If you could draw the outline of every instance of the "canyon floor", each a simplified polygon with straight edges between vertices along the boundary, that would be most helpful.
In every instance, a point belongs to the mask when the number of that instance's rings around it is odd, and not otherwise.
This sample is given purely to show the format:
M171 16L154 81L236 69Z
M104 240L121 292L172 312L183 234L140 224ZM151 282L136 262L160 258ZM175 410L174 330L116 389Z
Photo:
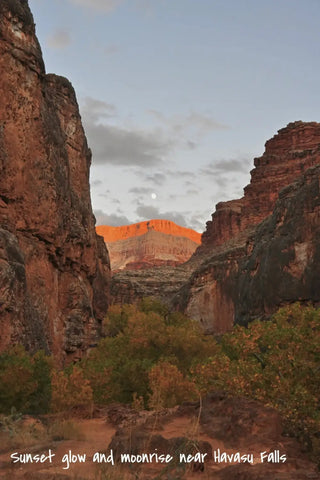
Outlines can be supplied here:
M205 399L202 404L192 403L159 412L137 411L125 406L114 405L95 411L93 418L85 419L74 418L62 419L43 417L37 419L25 416L5 432L0 432L0 479L5 480L9 479L52 480L134 480L214 479L221 480L303 480L320 478L316 467L302 451L302 446L293 439L282 435L281 420L276 412L253 401L241 398L232 398L223 393L215 393ZM144 452L171 454L174 460L168 465L161 463L121 465L116 461L123 452L136 454ZM51 464L47 461L43 463L24 464L11 462L10 455L15 452L48 455L49 449L55 454ZM242 455L252 455L252 462L249 457L241 462L222 462L213 456L219 452L232 456L238 452ZM115 466L107 463L98 465L92 461L95 452L104 452L107 458L112 450ZM67 469L66 456L70 450L73 455L86 455L85 463L75 462ZM195 461L179 463L178 459L182 453L193 455ZM261 452L268 452L272 461L261 463ZM278 462L277 456L286 455L285 463ZM205 455L204 463L198 462L200 455Z

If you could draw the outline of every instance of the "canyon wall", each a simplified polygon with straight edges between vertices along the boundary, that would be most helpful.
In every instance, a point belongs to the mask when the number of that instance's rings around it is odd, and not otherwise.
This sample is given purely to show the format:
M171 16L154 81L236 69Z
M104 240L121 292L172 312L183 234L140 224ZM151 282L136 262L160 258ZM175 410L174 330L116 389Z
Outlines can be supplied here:
M201 240L201 234L189 228L180 226L171 221L162 219L154 219L147 221L140 222L133 224L115 227L113 226L105 226L101 225L96 227L98 234L104 237L106 243L113 242L139 236L151 231L163 233L169 235L188 238L195 243L199 244Z
M296 301L316 303L320 302L319 206L320 128L318 122L292 122L265 144L265 151L261 157L254 159L254 168L251 172L251 182L244 190L244 195L241 199L219 203L201 238L201 244L189 260L178 267L166 267L117 273L113 277L111 287L114 301L119 303L132 302L144 296L153 296L158 298L200 322L207 333L222 333L230 329L234 323L245 324L253 319L267 317L282 305Z
M218 203L215 211L212 215L212 220L207 223L206 230L202 237L202 245L198 253L209 251L213 247L224 244L228 241L247 229L258 224L272 213L276 200L281 189L293 182L309 168L319 163L320 126L315 122L303 122L299 121L291 123L285 128L279 130L277 135L265 143L265 151L261 157L254 159L254 168L251 172L251 182L244 190L244 195L241 199Z
M190 258L200 243L201 235L193 230L179 226L172 222L167 220L152 220L130 225L116 227L106 226L96 226L97 232L103 236L107 245L110 257L112 271L115 272L122 270L132 270L150 268L157 266L175 266L185 262Z
M33 18L26 0L2 0L0 6L0 66L1 70L0 129L0 321L1 328L0 351L14 343L22 343L31 350L42 348L51 353L60 361L77 357L97 340L101 321L109 303L109 287L110 271L108 254L102 237L96 236L89 192L89 171L91 156L84 133L74 91L70 83L64 78L53 75L46 75L39 45L35 33Z
M255 167L251 174L251 183L244 190L244 198L219 204L202 237L202 243L194 255L197 265L189 280L173 301L176 307L184 310L187 314L201 322L208 332L221 333L231 328L234 323L247 323L255 318L267 316L283 304L300 300L316 303L320 301L319 280L320 276L319 235L320 224L319 205L320 124L314 122L304 123L299 121L290 124L266 143L265 153L254 161Z

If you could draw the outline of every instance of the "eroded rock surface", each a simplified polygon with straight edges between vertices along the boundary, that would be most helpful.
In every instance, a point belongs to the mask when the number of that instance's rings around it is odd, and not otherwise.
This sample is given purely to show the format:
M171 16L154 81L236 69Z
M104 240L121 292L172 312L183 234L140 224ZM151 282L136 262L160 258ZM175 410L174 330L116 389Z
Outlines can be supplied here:
M101 226L96 227L98 233L104 237L109 252L112 271L115 272L123 270L135 270L155 267L160 266L174 266L186 262L194 252L200 243L201 235L193 230L181 227L170 221L164 220L151 220L145 222L124 226L117 227Z
M46 75L39 45L36 37L33 19L26 0L2 0L0 4L0 66L1 70L0 131L0 317L1 330L0 351L13 343L22 343L29 349L43 348L53 353L62 362L68 353L72 358L78 356L90 345L96 342L100 322L108 306L109 266L108 254L102 238L96 235L89 191L89 170L91 157L82 126L74 91L70 83L64 78L53 75Z
M174 303L194 318L199 320L208 332L222 333L231 328L234 323L246 323L257 317L268 316L283 304L298 301L310 301L316 305L320 300L319 285L320 272L319 233L320 225L319 206L320 124L313 122L307 123L295 122L282 129L267 143L264 155L255 160L255 168L251 173L251 184L245 188L245 194L242 199L219 204L202 237L202 243L195 253L192 260L198 263L186 285L182 288Z
M224 244L229 240L234 238L249 227L258 224L272 213L280 191L298 178L310 167L319 164L320 158L320 124L313 122L306 123L299 121L291 123L286 127L277 132L279 133L265 143L265 153L261 157L253 159L255 168L251 171L251 182L244 190L244 195L241 199L218 203L211 221L207 222L207 227L202 237L202 244L198 253L209 250L213 247Z
M115 274L112 288L117 302L133 301L145 295L158 297L200 322L208 333L222 333L230 329L234 323L246 323L257 317L266 317L283 304L299 300L320 303L319 201L320 124L315 122L306 123L299 121L290 124L267 142L264 154L254 160L255 167L251 173L251 182L244 190L244 198L218 204L216 210L203 235L201 244L191 258L183 265L163 271L155 269L129 275Z

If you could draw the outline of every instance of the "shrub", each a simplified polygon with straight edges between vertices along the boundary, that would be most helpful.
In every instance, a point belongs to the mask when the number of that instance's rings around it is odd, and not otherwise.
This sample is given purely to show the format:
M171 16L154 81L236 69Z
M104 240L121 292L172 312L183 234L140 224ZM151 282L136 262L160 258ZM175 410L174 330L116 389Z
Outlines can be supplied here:
M149 372L149 383L151 391L149 402L149 407L152 409L159 410L162 408L167 408L176 406L188 400L193 400L197 398L197 391L195 385L190 381L184 377L177 367L164 360L157 363Z
M161 361L165 361L176 368L187 379L193 365L205 360L210 354L216 344L213 338L203 335L198 324L180 313L169 313L167 308L156 301L149 299L144 299L141 303L139 308L133 305L113 306L109 311L105 326L110 335L100 341L96 349L91 351L87 357L81 363L85 378L89 380L92 387L95 401L103 403L114 401L132 404L134 393L137 398L143 397L144 405L148 404L151 391L149 376L150 370Z
M54 412L67 412L79 410L89 413L92 411L93 401L93 393L89 381L84 378L82 370L75 365L70 375L68 375L62 371L58 371L54 370L52 374L52 389L51 410Z
M0 413L8 414L13 407L17 410L24 413L43 413L47 412L49 407L51 394L50 380L51 364L51 360L43 352L39 352L33 356L29 355L22 346L18 345L11 348L0 355Z

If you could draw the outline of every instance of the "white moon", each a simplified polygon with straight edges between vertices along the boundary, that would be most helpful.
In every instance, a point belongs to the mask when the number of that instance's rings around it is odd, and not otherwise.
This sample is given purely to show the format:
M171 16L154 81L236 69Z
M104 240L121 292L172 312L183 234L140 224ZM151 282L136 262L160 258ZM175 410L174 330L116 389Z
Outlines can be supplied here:
M157 197L158 196L154 193L152 193L151 196L152 199L156 199Z

